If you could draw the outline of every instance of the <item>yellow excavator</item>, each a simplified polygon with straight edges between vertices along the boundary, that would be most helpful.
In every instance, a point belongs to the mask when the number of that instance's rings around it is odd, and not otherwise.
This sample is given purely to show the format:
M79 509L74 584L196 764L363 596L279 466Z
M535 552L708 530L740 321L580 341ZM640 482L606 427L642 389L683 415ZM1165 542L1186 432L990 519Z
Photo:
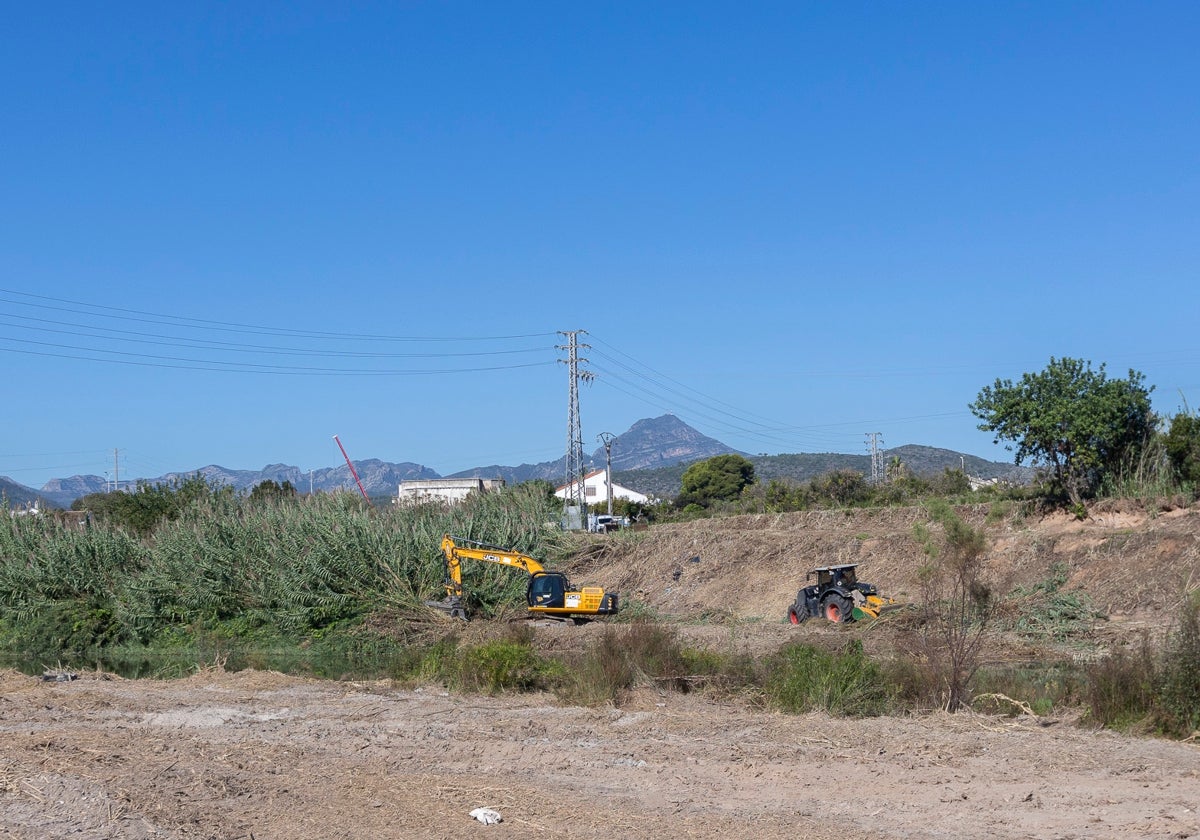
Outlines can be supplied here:
M464 559L495 563L519 569L530 575L526 596L528 616L580 620L618 614L618 594L608 593L601 587L574 587L563 573L547 570L535 559L519 552L446 534L443 538L441 548L445 560L447 579L445 583L446 599L425 603L445 612L453 618L468 620L464 603L461 566Z

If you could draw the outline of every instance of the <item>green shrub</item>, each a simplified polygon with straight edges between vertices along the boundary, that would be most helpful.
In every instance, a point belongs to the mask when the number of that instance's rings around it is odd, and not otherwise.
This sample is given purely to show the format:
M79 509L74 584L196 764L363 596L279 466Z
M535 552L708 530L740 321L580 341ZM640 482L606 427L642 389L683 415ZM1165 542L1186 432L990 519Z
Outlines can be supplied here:
M1181 612L1179 625L1168 640L1161 665L1159 681L1159 704L1158 723L1163 731L1179 737L1188 737L1200 730L1200 602L1192 598L1187 600Z
M659 620L660 616L657 610L645 602L632 598L623 598L620 604L620 611L616 617L611 619L609 623L615 623L628 624Z
M1154 656L1148 641L1144 640L1140 650L1131 653L1120 649L1087 668L1086 705L1089 720L1102 727L1121 730L1130 729L1148 719L1155 710L1155 690L1157 679Z
M652 684L659 688L686 691L712 674L722 660L717 656L683 647L677 632L670 628L645 622L636 622L628 626L608 625L597 640L584 654L571 658L556 689L561 700L592 705L608 702L620 704L638 684Z
M524 691L537 687L544 672L543 663L527 642L511 640L493 640L479 645L462 648L459 652L459 683L466 690L494 694L506 691Z
M888 713L892 704L892 694L881 667L866 657L860 641L854 640L840 651L830 652L808 645L797 643L786 646L768 661L768 670L763 687L770 702L781 710L792 713L819 711L842 716L873 716Z
M68 601L42 602L23 611L19 616L11 615L0 619L0 645L6 650L44 659L76 658L118 641L119 629L109 608L93 600L79 599Z
M527 489L475 496L453 509L432 505L374 511L349 494L321 494L284 503L261 501L192 478L178 485L140 488L137 493L105 494L92 500L100 509L89 529L77 531L50 517L19 517L0 523L0 617L12 626L0 629L0 646L11 653L51 647L56 655L111 644L149 645L181 628L187 636L201 631L253 643L263 627L274 628L293 645L356 622L383 608L402 615L420 610L423 600L441 597L445 569L438 547L444 532L500 544L540 557L556 546L542 524L553 516L552 501ZM523 600L525 579L509 570L486 563L463 570L472 607L485 617Z
M914 536L922 546L930 561L919 569L921 622L918 634L921 655L930 675L938 684L945 708L951 712L970 704L972 681L980 665L983 647L991 632L990 626L997 604L987 580L987 539L985 533L966 524L945 500L936 499L927 503L932 524L941 525L940 538L933 528L922 523L913 526Z
M999 524L1010 517L1013 512L1013 504L1011 500L998 500L990 503L985 521L987 525L994 526Z

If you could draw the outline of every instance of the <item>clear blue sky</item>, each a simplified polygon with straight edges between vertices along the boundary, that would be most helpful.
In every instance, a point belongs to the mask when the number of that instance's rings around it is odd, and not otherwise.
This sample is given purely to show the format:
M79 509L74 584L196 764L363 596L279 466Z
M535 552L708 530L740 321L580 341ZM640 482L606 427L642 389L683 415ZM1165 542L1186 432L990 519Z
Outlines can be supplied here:
M8 4L0 70L0 358L4 372L0 474L36 488L52 477L111 472L116 448L123 479L217 464L241 470L281 462L307 469L341 464L335 433L353 457L418 462L444 474L480 465L550 461L566 452L569 383L558 331L583 330L593 382L580 387L584 444L670 411L702 432L749 453L866 452L866 433L880 432L885 449L914 442L1009 461L966 408L985 384L1044 368L1052 356L1088 359L1115 377L1142 370L1162 414L1200 405L1200 3L561 3L126 3Z

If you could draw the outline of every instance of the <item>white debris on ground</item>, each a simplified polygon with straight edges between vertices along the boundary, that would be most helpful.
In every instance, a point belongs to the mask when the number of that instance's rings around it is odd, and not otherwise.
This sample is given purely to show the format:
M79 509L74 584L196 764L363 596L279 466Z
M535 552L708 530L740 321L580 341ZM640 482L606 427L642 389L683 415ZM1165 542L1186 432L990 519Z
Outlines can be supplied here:
M492 809L480 807L475 809L470 812L470 816L482 823L486 825L492 825L502 822L502 817L500 813Z

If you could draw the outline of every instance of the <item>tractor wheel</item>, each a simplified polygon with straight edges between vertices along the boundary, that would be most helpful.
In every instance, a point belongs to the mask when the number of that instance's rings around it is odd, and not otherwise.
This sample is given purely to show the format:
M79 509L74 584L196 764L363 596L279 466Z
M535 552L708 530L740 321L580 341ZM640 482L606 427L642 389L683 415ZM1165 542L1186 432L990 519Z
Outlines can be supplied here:
M802 611L798 611L795 605L792 605L788 611L788 616L789 622L793 625L798 625L804 623L809 617L807 610Z
M825 601L824 608L824 614L827 620L834 623L847 623L853 620L853 608L851 603L841 595L833 594Z

